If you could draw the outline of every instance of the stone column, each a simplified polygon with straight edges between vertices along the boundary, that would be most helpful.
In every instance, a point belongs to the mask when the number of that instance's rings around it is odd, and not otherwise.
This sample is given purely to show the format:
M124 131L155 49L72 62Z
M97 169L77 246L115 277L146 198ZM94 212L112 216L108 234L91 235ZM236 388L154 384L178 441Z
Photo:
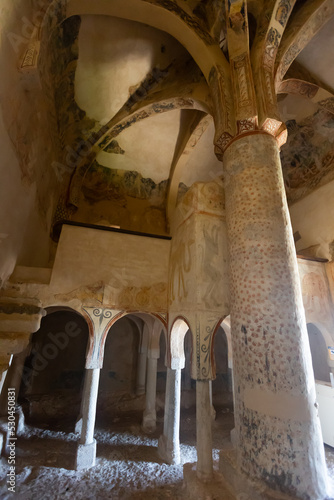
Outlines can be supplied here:
M16 403L18 398L22 379L22 375L25 362L26 359L29 354L30 350L30 346L20 353L13 356L12 363L8 373L8 378L7 376L8 382L5 384L10 387L15 389Z
M146 351L142 352L139 349L138 355L137 376L136 391L136 395L141 395L145 394L146 375L147 357L147 353Z
M196 423L197 445L197 465L196 470L198 478L203 481L208 481L212 479L213 475L212 444L212 431L211 424L212 418L211 414L210 391L210 380L196 380Z
M78 445L75 464L75 470L89 468L95 465L96 453L96 441L94 438L94 433L96 413L96 409L100 371L99 367L92 369L86 369L83 397L82 414L82 425L80 441Z
M266 133L257 132L234 140L226 150L224 157L226 212L230 259L231 326L233 346L233 362L235 397L235 414L238 467L249 477L259 480L274 489L302 498L324 498L326 494L326 469L307 332L295 251L281 168L278 146L274 138Z
M0 356L0 374L1 372L0 379L0 398L2 397L1 396L7 375L12 362L13 355L7 355L5 356Z
M167 368L166 392L165 397L164 429L163 434L159 439L158 446L158 451L161 458L170 464L180 464L180 444L179 439L180 417L181 382L181 369L174 369Z
M4 381L0 400L1 402L1 410L0 415L7 415L7 392L9 387L15 390L15 403L17 403L20 388L21 384L24 365L26 358L29 354L30 350L30 346L21 352L13 356L12 362L10 367L8 368L7 375Z
M144 431L149 432L154 432L156 428L156 395L157 373L157 357L147 357L147 369L146 392L146 405L145 410L143 416L143 427Z

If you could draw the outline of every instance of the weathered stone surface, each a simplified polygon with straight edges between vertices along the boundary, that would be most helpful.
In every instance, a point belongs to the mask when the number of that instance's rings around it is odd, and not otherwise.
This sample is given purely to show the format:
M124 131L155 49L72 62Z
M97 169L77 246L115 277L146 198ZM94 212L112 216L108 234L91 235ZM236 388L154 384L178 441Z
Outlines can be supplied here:
M307 334L295 252L284 193L277 145L271 136L264 135L251 135L237 141L229 147L225 155L226 208L231 270L231 330L234 356L233 361L234 377L238 466L248 475L262 480L272 488L289 494L319 498L326 495L326 481L323 450L321 442L320 425L315 404L316 400L310 352L307 343ZM291 452L294 458L294 469L291 471Z
M77 450L75 462L75 470L88 469L95 466L96 460L96 440L94 439L92 443L86 444L79 444Z

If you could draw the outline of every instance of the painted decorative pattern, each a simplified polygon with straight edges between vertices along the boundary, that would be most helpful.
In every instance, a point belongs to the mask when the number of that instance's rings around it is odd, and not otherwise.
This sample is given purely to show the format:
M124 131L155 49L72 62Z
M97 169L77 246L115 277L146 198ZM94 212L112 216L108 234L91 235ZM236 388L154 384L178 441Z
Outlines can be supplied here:
M249 476L263 480L271 487L292 495L298 495L305 498L317 498L312 477L314 459L324 463L323 451L315 443L315 436L322 443L315 405L315 391L312 387L313 376L296 259L284 189L277 144L267 134L247 136L236 141L226 150L224 161L225 169L226 212L230 258L231 332L233 345L236 421L240 466ZM290 404L282 404L286 401L297 401L306 417L300 418L300 413L293 414ZM291 463L293 455L295 467L291 471Z

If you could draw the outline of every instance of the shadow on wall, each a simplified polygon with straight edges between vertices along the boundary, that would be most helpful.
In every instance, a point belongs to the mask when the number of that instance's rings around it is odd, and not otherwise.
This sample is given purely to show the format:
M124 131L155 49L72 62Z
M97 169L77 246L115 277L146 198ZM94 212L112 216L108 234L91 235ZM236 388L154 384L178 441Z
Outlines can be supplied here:
M221 406L232 403L232 375L231 370L228 366L228 347L227 338L223 328L220 326L217 331L214 338L214 349L216 368L216 379L212 382L213 404L215 405Z
M324 338L320 330L312 323L308 323L307 326L309 340L312 359L312 362L315 380L330 382L330 370L327 359L328 359L327 346Z
M85 364L85 358L88 339L88 327L86 321L78 313L68 310L62 310L50 313L42 319L40 329L32 337L32 343L30 355L26 359L23 370L22 379L19 395L19 399L24 409L27 420L40 421L49 421L67 418L76 419L80 410Z
M125 412L141 412L145 409L145 389L138 396L138 367L140 351L141 333L139 324L128 316L120 319L113 324L108 333L105 346L103 367L101 370L97 408L97 419L100 424L114 418L119 419L119 415ZM157 361L157 407L163 406L166 378L165 356L166 348L165 337L162 331L159 338L160 351L160 356ZM144 370L146 371L147 358L146 357ZM142 414L138 413L139 417L141 422ZM143 328L143 322L141 322L141 331ZM147 356L147 347L144 355Z
M140 340L140 335L137 327L128 317L123 317L117 321L111 327L107 335L105 346L103 366L100 376L98 401L97 406L97 419L110 416L117 411L124 400L128 400L135 396L137 365L138 351Z

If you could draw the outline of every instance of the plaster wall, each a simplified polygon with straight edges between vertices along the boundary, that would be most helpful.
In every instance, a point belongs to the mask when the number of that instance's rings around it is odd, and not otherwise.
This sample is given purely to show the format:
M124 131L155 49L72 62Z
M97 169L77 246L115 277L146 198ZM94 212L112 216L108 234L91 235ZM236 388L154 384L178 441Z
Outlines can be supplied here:
M1 143L0 145L2 157L0 164L0 197L2 205L0 213L0 287L6 280L14 270L23 240L25 224L27 220L27 216L32 208L34 200L34 192L22 184L19 166L15 153L4 126L2 113L0 110L0 131Z
M307 323L311 323L317 327L321 332L328 346L334 344L334 311L333 304L330 292L330 288L325 265L320 262L298 259L298 266L305 312Z
M21 71L21 63L29 44L34 28L33 1L14 0L10 2L0 1L1 34L0 63L1 76L0 89L1 108L0 113L1 184L0 189L1 208L0 221L0 284L10 275L19 257L19 262L28 265L46 266L49 258L49 233L52 199L49 190L50 184L55 181L52 171L45 179L45 167L51 163L52 151L45 103L36 68L29 72ZM26 245L21 250L23 239ZM28 233L31 237L26 239Z
M127 100L130 95L153 68L157 67L161 70L167 67L175 57L175 53L186 52L176 40L166 33L155 29L147 25L110 16L97 16L83 15L81 28L79 36L79 59L75 82L76 100L79 106L92 118L103 124L107 123L119 110ZM154 158L158 158L160 151L153 151ZM168 150L164 150L164 153L169 154ZM97 94L101 99L96 99ZM98 72L99 77L95 78Z
M167 308L167 282L170 241L166 240L79 227L68 226L64 225L61 234L50 284L50 292L56 300L90 304L100 303L109 307L124 310L138 310L142 312L165 312Z
M290 215L294 233L298 231L301 237L296 243L297 252L315 245L319 245L316 250L316 256L333 260L334 254L334 207L333 203L334 193L334 180L316 190L306 197L290 206Z
M326 264L326 270L329 286L332 302L334 305L334 262L330 262Z

